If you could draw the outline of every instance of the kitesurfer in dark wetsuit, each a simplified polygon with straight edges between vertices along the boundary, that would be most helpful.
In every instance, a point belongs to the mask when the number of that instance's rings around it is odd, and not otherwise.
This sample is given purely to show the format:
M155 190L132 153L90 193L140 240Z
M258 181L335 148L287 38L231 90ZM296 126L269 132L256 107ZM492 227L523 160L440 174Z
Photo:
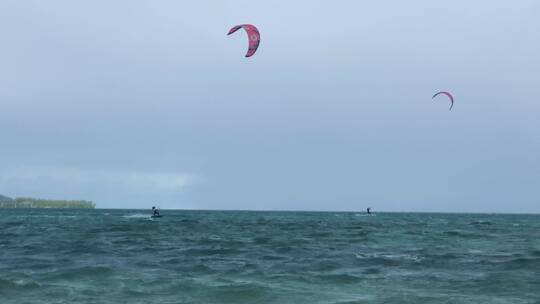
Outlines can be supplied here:
M159 213L159 209L157 209L154 205L152 208L153 212L153 216L157 216L161 215Z
M367 209L367 213L368 215L372 215L371 210L370 212L371 208L369 206Z

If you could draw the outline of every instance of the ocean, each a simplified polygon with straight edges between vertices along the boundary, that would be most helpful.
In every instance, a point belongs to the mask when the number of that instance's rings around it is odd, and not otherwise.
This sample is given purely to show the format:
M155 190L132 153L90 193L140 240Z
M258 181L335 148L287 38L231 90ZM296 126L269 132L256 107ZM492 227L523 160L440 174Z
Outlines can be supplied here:
M380 303L536 303L540 303L540 215L528 215L378 213L375 217L357 213L310 212L162 211L163 218L153 220L149 218L150 212L138 210L104 210L0 209L0 304L39 303Z

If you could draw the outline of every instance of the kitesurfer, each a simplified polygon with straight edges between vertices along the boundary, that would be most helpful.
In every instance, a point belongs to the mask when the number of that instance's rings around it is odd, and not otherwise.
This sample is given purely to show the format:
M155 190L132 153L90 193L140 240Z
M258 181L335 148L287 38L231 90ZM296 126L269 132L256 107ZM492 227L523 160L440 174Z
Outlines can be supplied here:
M367 209L367 213L368 215L372 215L371 211L371 207L368 207Z
M154 217L158 217L160 216L159 212L159 208L158 210L155 206L152 207L153 215Z

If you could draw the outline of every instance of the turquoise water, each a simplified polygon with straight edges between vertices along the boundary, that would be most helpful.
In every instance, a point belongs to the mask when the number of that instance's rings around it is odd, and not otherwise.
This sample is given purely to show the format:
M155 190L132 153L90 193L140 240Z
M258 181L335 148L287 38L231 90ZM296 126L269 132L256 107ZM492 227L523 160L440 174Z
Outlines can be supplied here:
M179 211L164 211L162 219L150 220L147 213L135 210L0 210L0 302L4 304L19 303L511 303L540 303L540 216L528 215L428 214L381 213L371 217L353 213Z

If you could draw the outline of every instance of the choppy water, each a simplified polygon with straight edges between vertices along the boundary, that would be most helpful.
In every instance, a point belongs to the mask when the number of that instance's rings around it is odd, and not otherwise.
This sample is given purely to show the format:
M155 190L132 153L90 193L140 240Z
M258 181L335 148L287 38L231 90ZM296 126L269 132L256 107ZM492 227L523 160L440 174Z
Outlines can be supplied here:
M244 212L165 211L163 219L151 220L141 210L0 210L0 302L4 304L19 303L511 303L540 303L540 216L524 215L388 214L381 214L371 217L348 213Z

